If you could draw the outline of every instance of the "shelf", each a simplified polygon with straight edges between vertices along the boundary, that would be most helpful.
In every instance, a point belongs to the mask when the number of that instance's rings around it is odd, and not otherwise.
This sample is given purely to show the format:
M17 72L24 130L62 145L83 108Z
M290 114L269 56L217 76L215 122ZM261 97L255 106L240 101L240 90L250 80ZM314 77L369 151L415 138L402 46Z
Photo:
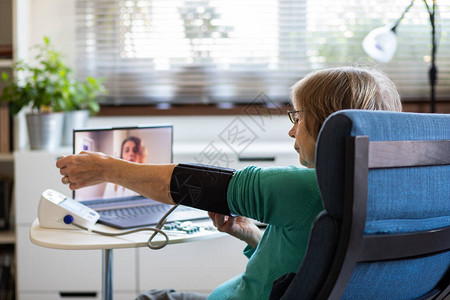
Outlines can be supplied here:
M0 162L12 162L14 161L14 157L13 153L0 153Z
M11 244L15 244L16 239L15 232L10 230L8 231L0 231L0 245Z
M13 60L11 59L0 59L0 68L6 68L11 67L12 63L13 65Z

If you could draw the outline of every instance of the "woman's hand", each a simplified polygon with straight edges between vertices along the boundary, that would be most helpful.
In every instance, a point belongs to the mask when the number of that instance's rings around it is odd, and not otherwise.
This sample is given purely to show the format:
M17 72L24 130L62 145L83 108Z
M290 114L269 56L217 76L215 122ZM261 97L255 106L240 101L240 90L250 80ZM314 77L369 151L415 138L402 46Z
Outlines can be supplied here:
M105 162L111 159L111 157L102 153L82 151L77 155L70 155L57 160L56 165L60 170L60 174L64 176L61 181L65 184L69 184L69 188L72 190L101 183L106 181L105 176L106 164Z
M255 249L260 240L262 235L261 230L255 225L251 219L244 217L239 216L235 218L228 216L216 213L208 212L209 216L219 231L227 233L239 239L245 241L249 245Z

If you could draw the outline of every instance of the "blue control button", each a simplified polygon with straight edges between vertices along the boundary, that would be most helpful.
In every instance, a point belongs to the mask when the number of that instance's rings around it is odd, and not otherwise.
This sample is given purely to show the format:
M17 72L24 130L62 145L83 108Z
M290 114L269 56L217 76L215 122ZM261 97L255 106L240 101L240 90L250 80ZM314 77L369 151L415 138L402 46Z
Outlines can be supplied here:
M72 215L66 215L63 220L65 224L70 224L72 223L74 219Z

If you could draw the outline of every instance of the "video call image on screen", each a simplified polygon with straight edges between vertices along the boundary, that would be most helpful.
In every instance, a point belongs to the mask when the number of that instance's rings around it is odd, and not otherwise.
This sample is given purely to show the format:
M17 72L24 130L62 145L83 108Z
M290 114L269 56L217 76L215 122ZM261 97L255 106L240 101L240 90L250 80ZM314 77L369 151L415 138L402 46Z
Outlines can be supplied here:
M74 153L77 154L82 151L89 151L100 152L118 157L128 161L139 163L172 163L172 126L152 126L150 127L124 128L76 130L74 136ZM79 201L116 198L139 195L132 191L111 183L103 183L101 184L76 190L74 194L74 198Z

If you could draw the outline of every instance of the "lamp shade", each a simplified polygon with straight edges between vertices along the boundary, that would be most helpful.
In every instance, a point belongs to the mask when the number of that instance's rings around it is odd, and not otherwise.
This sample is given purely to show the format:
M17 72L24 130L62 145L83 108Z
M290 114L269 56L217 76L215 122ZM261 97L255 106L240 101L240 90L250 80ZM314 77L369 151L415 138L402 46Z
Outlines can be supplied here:
M392 28L393 27L386 26L380 27L373 30L365 37L362 43L363 48L366 53L375 60L379 62L386 63L390 61L394 55L397 48L397 38Z

